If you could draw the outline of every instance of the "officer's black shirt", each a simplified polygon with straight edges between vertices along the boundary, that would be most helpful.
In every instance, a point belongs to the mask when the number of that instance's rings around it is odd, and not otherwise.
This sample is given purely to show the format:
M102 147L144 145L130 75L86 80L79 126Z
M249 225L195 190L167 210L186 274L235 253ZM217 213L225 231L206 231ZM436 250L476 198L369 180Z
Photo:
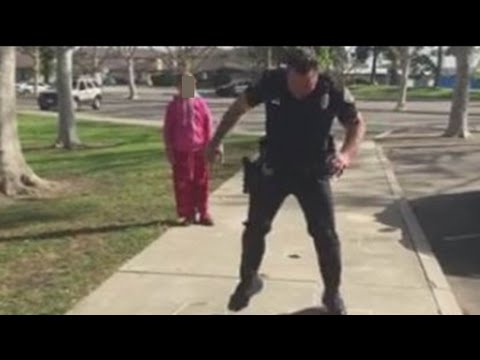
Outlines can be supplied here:
M288 89L286 69L279 69L266 71L259 82L246 90L246 96L249 106L253 107L265 102L266 109L267 163L274 169L293 171L323 163L331 148L329 148L330 133L334 118L338 118L340 122L345 125L357 118L357 110L355 104L348 91L336 87L330 77L320 74L316 88L306 97L302 99L295 98Z

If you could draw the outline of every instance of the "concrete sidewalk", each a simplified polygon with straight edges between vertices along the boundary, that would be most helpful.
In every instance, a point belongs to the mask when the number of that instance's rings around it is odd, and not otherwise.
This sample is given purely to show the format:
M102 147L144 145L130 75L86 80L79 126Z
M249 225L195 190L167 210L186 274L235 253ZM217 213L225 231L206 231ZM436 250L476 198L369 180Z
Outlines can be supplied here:
M78 303L68 314L226 314L226 303L237 281L242 226L246 213L247 198L241 194L241 174L237 174L212 195L212 211L216 220L216 226L212 228L193 227L185 228L173 228L122 267L109 279L89 296ZM343 291L349 314L429 314L456 313L456 308L446 309L439 305L434 291L423 270L421 261L405 231L398 204L391 192L387 177L379 159L373 142L368 141L363 144L360 158L342 179L333 183L336 200L338 230L341 238L344 264ZM312 241L308 236L301 212L294 198L289 198L276 219L268 239L267 252L262 268L266 283L264 291L252 299L250 307L238 314L267 314L312 313L308 309L319 305L322 288Z

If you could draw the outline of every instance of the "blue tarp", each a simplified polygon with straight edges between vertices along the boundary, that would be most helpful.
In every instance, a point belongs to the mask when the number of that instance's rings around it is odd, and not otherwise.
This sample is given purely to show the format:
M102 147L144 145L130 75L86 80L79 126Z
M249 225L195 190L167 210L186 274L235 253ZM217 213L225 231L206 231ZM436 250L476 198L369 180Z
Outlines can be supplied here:
M453 88L455 85L455 80L456 76L454 75L450 75L452 76L442 76L439 81L439 86L442 87L449 88ZM472 78L470 82L470 85L472 89L480 89L480 78Z

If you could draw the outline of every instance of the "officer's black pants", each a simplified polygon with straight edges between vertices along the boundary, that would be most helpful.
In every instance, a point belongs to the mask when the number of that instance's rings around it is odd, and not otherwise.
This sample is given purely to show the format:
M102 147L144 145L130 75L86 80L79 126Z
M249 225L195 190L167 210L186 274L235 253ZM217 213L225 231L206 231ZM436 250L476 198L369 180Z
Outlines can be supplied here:
M271 176L263 176L258 187L250 192L250 199L248 217L242 239L242 253L240 275L242 282L249 282L253 275L258 272L265 249L265 236L271 229L272 222L286 197L291 194L297 198L306 219L308 232L313 238L326 293L335 293L339 289L341 272L341 259L340 244L335 228L334 211L329 177L307 176L273 175Z

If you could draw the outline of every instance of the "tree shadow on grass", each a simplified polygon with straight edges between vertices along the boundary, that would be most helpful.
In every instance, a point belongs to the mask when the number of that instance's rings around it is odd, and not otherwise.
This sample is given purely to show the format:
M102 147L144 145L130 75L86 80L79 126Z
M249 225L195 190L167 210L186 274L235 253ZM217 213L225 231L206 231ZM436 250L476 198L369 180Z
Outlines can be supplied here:
M183 227L184 225L179 224L176 220L170 219L164 219L160 220L152 220L143 222L139 222L120 224L110 224L93 227L86 227L66 229L33 234L25 234L10 236L0 236L0 243L5 242L10 242L27 240L45 240L53 238L59 238L73 236L93 234L100 233L115 232L134 228L154 226L171 227Z

